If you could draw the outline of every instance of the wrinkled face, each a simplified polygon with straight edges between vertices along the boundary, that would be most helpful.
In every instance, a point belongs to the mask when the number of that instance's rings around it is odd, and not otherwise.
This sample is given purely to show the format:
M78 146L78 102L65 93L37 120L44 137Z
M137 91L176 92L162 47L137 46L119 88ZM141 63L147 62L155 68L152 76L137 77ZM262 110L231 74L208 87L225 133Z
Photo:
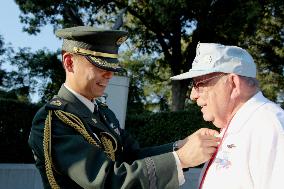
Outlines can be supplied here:
M91 100L91 99L99 97L103 95L105 89L113 75L113 72L101 69L97 67L88 61L84 56L78 55L73 55L72 59L74 64L73 75L73 81L76 91L87 98Z
M209 121L213 123L216 127L221 128L226 127L226 126L231 109L230 94L230 88L227 84L226 79L229 74L219 73L212 73L206 75L193 78L193 85L190 96L191 100L196 101L197 105L201 107L201 112L203 113L203 117L205 121Z

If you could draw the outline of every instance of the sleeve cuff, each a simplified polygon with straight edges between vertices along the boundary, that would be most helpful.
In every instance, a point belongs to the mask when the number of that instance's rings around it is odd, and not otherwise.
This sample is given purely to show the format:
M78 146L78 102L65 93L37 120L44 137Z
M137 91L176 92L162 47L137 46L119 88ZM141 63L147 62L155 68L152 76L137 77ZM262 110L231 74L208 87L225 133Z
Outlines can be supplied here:
M182 169L180 161L176 152L174 152L176 151L172 152L174 156L176 163L178 175L179 186L183 185L185 183L185 179Z

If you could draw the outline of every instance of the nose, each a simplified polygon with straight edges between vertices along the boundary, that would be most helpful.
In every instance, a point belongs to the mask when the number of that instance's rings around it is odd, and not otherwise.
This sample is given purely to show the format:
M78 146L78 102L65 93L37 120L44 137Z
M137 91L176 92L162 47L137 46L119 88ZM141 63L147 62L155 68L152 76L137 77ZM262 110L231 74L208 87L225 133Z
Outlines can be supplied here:
M195 87L192 87L191 93L190 94L190 98L192 101L196 101L198 99L199 95L200 94L196 91Z
M103 73L104 78L109 79L111 79L113 76L113 72L111 71L105 70L104 75Z

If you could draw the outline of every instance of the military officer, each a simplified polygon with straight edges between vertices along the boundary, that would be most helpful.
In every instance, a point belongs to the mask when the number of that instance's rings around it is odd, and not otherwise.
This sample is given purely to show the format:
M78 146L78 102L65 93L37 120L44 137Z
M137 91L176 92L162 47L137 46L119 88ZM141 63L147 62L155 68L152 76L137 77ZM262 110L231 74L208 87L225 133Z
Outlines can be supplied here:
M92 27L80 26L58 30L56 36L63 38L62 55L62 60L66 75L66 80L56 96L39 110L33 120L29 140L29 144L34 154L36 165L40 172L42 179L45 188L66 188L71 189L78 188L115 189L119 188L168 189L178 188L184 181L182 169L200 164L208 160L214 151L218 141L213 135L218 133L214 130L202 129L183 140L177 142L140 150L138 143L128 134L120 128L117 118L108 106L94 99L102 96L107 85L114 73L124 69L118 64L118 47L127 39L127 33L123 31L105 30L98 30ZM174 145L176 151L172 150Z

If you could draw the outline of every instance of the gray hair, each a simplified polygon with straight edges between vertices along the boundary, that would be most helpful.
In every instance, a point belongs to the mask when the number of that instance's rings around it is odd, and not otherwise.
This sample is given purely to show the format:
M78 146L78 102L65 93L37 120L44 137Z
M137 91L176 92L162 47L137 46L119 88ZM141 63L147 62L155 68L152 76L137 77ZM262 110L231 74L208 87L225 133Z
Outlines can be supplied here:
M241 80L244 80L246 84L250 87L254 88L259 89L259 83L257 79L255 78L243 76L239 76L243 79Z

